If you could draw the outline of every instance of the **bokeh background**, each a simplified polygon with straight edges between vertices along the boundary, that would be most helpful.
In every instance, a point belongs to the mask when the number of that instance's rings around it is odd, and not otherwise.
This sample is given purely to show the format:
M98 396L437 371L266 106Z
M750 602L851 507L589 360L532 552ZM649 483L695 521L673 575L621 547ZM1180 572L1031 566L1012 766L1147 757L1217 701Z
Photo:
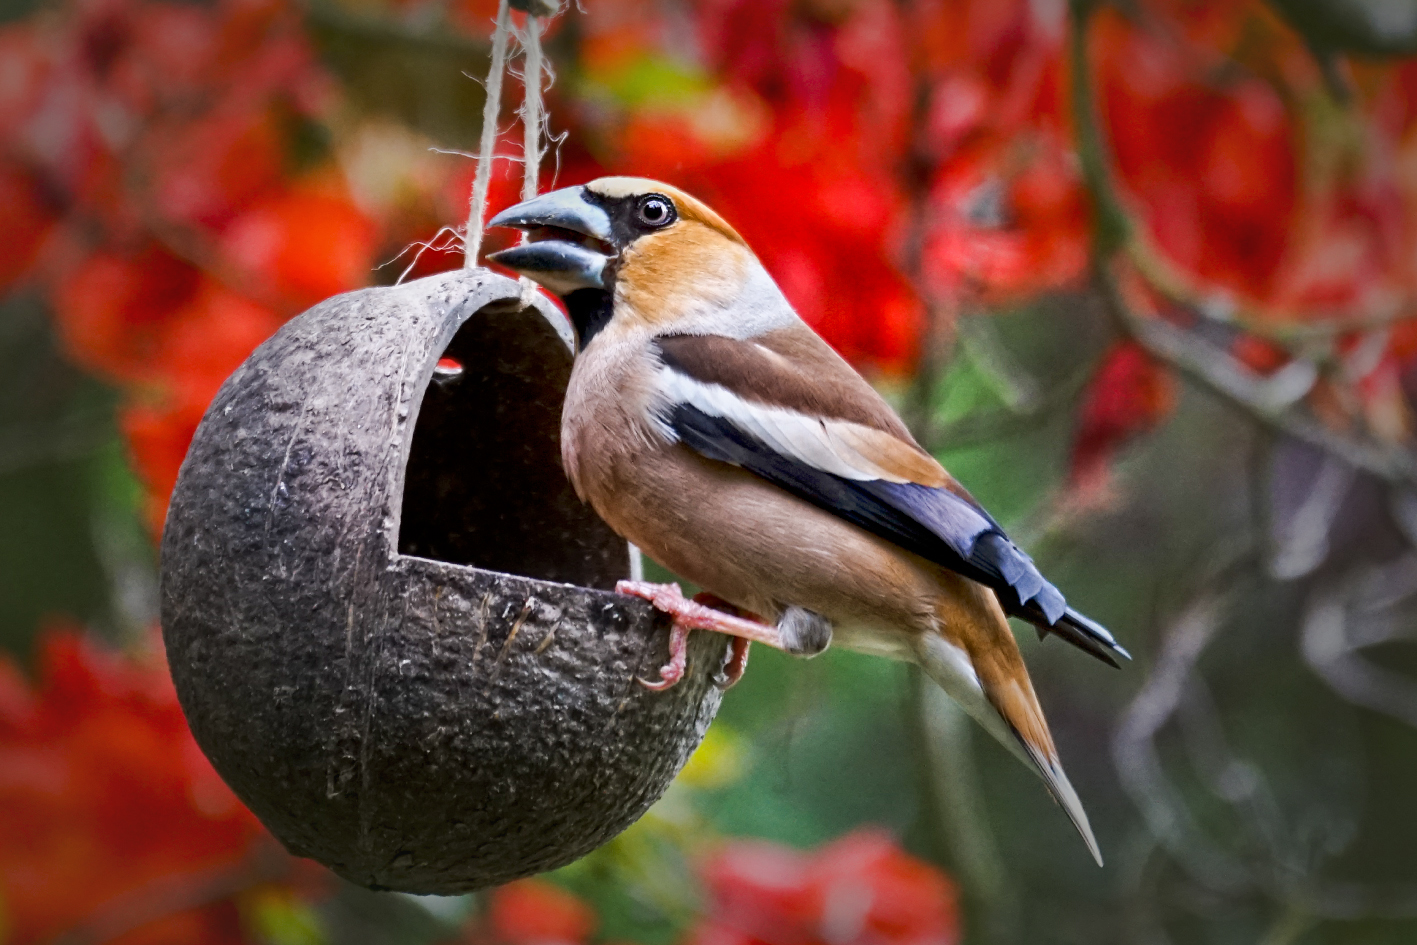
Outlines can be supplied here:
M581 0L547 27L551 148L542 189L618 172L665 178L706 199L742 231L804 317L897 403L919 437L996 515L1079 607L1112 627L1137 660L1115 672L1064 646L1019 635L1064 758L1110 860L1099 871L1034 777L968 724L908 667L835 650L807 663L758 649L700 753L651 815L607 847L559 873L474 897L432 899L363 892L283 853L215 776L187 734L155 634L156 538L186 444L221 380L284 321L328 294L456 267L481 116L494 0L3 0L0 4L0 884L0 942L580 945L943 945L947 943L1409 943L1417 940L1417 614L1417 61L1417 4L1391 0ZM508 80L491 209L512 203L519 185L519 78Z

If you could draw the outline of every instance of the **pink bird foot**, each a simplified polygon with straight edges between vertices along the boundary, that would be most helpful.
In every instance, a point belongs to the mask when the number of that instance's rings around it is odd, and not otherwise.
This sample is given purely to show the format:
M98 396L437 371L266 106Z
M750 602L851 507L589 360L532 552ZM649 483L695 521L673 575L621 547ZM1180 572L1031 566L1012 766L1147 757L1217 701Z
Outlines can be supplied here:
M647 689L658 692L667 690L680 682L686 672L687 658L687 644L691 628L676 619L672 625L669 644L670 660L660 668L660 680L652 681L637 676L637 681Z
M654 584L649 582L619 581L616 587L617 593L640 597L652 603L655 608L674 617L670 640L670 660L662 667L660 681L637 680L652 691L662 691L675 685L682 679L686 669L688 636L692 630L701 629L727 634L735 638L731 648L731 655L717 684L726 689L738 681L746 665L748 643L755 641L781 647L779 636L775 627L716 609L698 601L684 598L678 584ZM710 595L700 595L717 603L719 599Z

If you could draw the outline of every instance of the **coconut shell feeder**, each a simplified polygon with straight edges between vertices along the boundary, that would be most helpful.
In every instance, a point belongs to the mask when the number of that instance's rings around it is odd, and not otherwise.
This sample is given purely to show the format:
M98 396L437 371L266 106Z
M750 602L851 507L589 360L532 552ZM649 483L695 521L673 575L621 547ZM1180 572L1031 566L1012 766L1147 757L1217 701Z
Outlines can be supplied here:
M162 545L162 625L173 681L197 742L232 789L287 847L364 886L427 893L459 893L564 865L616 835L656 800L702 738L721 698L711 679L723 659L724 644L709 633L694 635L690 675L668 693L650 693L634 679L653 676L667 654L667 627L646 603L609 592L630 570L629 547L575 498L559 467L559 410L572 359L548 302L523 309L517 282L476 269L332 298L291 321L226 381L198 429L172 498Z
M656 801L702 739L722 696L713 683L725 645L711 633L693 635L688 675L670 691L651 693L635 677L653 678L668 655L668 622L644 601L612 593L616 581L631 576L631 549L574 495L560 467L560 411L572 364L570 327L549 301L526 285L477 267L392 287L367 289L329 299L287 323L225 382L199 425L173 492L162 542L161 617L171 676L196 741L231 788L287 848L362 886L429 894L462 893L565 865L615 836ZM476 261L510 20L502 0L494 40L483 144L465 246ZM522 117L527 128L526 191L535 192L541 123L539 83L529 82ZM523 36L529 75L540 76L539 23L529 15Z

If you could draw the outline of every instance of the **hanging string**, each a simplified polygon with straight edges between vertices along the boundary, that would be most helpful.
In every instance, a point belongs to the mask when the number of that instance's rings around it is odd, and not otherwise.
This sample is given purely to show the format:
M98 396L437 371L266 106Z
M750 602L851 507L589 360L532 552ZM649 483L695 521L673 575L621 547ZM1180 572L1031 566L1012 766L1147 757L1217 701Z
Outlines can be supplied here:
M528 16L524 44L524 74L525 92L521 111L524 133L524 173L521 199L526 200L537 195L539 184L539 168L542 157L543 103L542 94L542 83L543 73L540 19L534 16Z
M499 0L495 29L492 40L491 61L486 85L480 144L464 244L465 252L464 269L477 269L484 227L484 219L491 174L494 161L502 86L510 29L510 16L508 0ZM539 99L539 81L537 85Z
M521 112L524 134L523 144L524 156L522 199L527 200L537 195L539 188L539 170L542 154L543 107L542 96L542 83L543 75L540 19L529 13L526 19L525 34L523 41L524 55L523 69L524 95ZM532 304L537 291L536 283L523 276L520 280L522 290L521 301L525 307ZM528 242L529 234L522 233L522 243Z

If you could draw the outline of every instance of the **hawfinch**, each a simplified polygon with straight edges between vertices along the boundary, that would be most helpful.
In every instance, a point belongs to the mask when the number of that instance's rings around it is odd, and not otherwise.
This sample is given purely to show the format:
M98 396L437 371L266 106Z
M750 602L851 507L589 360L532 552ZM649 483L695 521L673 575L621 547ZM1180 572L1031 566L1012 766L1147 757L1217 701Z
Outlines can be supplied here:
M802 321L742 237L712 209L678 189L650 180L612 177L538 196L494 216L489 225L524 229L528 241L488 257L536 281L563 300L579 345L562 415L564 469L578 494L616 531L670 570L704 587L716 606L682 599L677 586L622 582L620 591L645 597L675 617L669 663L657 688L682 677L686 638L691 629L711 629L736 638L727 663L731 675L741 673L749 640L810 657L830 644L915 662L993 736L1039 773L1101 863L1086 814L1064 771L1007 618L1015 615L1111 664L1125 652L1104 628L1075 611L971 495L921 448L879 394Z

